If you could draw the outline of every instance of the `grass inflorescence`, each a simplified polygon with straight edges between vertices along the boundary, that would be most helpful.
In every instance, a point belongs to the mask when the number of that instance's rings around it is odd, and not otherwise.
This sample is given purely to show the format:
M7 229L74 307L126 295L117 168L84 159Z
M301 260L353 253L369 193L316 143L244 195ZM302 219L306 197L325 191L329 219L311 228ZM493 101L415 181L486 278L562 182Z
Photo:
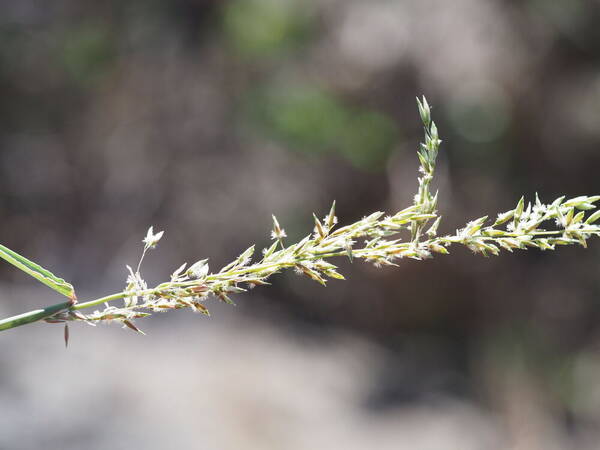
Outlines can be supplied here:
M534 201L526 203L522 197L513 209L500 214L492 221L486 216L471 221L453 234L438 235L441 218L437 210L438 193L433 194L430 189L435 172L437 156L441 142L427 101L417 99L419 112L424 128L424 141L418 148L419 167L418 188L412 205L392 215L374 212L349 225L338 226L335 201L323 219L314 215L314 230L299 242L287 244L286 232L274 215L270 236L273 242L257 256L253 244L229 264L216 271L211 271L207 258L188 266L184 263L164 282L149 289L141 273L142 260L148 251L155 247L163 235L162 231L155 233L152 227L147 232L141 257L135 270L128 266L127 286L123 291L87 302L76 303L73 289L70 301L61 308L57 305L0 321L0 330L40 320L55 322L84 321L92 325L98 322L117 322L141 333L134 321L157 312L186 308L209 316L207 300L214 298L232 305L231 297L256 286L268 285L272 275L290 269L323 285L330 279L345 279L331 259L335 257L364 260L378 266L394 266L403 258L418 260L430 258L435 254L448 254L450 246L458 244L484 256L497 255L503 250L527 249L554 250L556 246L578 244L586 247L589 237L600 235L600 225L595 224L600 218L600 210L594 211L600 196L581 196L569 199L561 197L548 204L541 202L537 195ZM88 313L80 312L99 305L105 307Z

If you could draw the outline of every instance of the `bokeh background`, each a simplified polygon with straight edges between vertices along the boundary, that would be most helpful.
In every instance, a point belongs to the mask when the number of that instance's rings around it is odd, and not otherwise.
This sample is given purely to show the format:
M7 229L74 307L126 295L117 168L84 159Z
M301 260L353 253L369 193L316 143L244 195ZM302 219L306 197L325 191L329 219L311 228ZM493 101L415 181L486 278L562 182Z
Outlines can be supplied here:
M470 219L511 209L522 194L549 202L561 194L571 196L600 193L600 2L592 0L418 0L182 0L74 1L0 1L0 241L72 281L83 300L122 289L126 265L136 263L147 226L167 230L163 240L144 262L147 281L159 282L181 264L208 257L214 269L228 262L251 243L266 247L273 212L294 240L312 229L311 212L323 215L336 198L341 222L350 222L378 209L393 212L410 204L416 185L416 149L422 133L414 97L425 93L444 141L435 185L440 189L441 232L452 232ZM37 324L5 332L0 337L0 449L374 449L597 449L600 443L600 243L592 241L590 249L563 248L553 253L530 251L486 259L456 247L450 256L383 269L340 260L347 282L332 281L326 289L293 273L276 276L272 285L236 297L236 308L211 302L212 318L180 311L141 321L146 337L112 326L72 325L70 348L65 352L60 325ZM0 314L6 316L61 301L59 297L4 263L0 267Z

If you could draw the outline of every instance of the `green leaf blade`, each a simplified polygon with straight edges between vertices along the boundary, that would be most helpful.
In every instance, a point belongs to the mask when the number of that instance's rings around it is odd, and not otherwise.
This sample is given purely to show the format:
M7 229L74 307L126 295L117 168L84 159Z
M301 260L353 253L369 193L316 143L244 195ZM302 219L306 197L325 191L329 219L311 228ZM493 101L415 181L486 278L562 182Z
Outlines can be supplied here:
M47 286L72 300L76 300L74 287L63 279L56 276L49 271L8 248L0 244L0 258L13 265L24 272L28 274Z

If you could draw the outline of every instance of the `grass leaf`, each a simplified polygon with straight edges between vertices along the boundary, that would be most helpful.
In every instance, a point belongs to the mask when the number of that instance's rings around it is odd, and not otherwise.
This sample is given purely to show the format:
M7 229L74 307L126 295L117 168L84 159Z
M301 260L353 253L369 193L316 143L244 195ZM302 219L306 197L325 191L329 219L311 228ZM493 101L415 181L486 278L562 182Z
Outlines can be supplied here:
M11 264L35 278L42 283L74 301L76 298L74 288L71 284L62 279L57 277L52 273L33 262L4 246L0 244L0 257Z

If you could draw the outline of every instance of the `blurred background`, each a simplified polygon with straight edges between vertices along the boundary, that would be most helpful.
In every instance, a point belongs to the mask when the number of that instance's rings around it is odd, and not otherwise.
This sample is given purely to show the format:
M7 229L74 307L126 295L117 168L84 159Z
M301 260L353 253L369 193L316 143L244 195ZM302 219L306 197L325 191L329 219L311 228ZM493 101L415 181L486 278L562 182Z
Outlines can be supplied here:
M162 282L179 264L209 257L213 270L230 261L251 243L266 247L273 212L294 241L312 230L312 211L323 216L335 198L341 223L348 223L376 210L394 212L410 204L416 187L416 148L423 135L414 97L426 94L443 139L436 185L440 190L441 233L450 233L470 219L513 209L521 194L551 202L559 195L599 194L600 138L600 2L593 0L452 0L178 0L174 1L2 0L0 8L0 241L74 283L81 301L123 289L127 264L136 264L148 225L167 233L143 265L149 283ZM60 325L36 324L0 334L0 449L9 449L383 449L597 449L600 436L600 243L592 241L589 249L562 248L552 253L529 251L487 259L456 247L450 256L383 269L340 260L347 282L331 281L327 288L288 272L273 278L273 284L236 297L236 308L211 302L212 318L180 311L137 322L149 335L140 336L114 326L71 325L71 347L65 352ZM0 315L7 316L63 300L8 264L0 264Z

